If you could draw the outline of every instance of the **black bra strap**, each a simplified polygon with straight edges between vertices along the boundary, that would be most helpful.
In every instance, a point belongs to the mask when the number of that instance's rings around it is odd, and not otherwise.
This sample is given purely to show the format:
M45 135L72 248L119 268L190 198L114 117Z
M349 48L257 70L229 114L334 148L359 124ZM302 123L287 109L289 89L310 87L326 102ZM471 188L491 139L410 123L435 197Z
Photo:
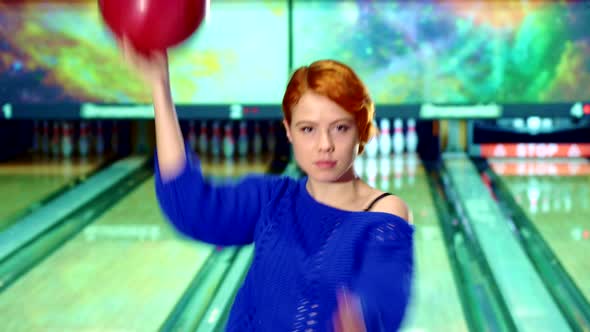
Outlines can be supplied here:
M364 211L370 211L370 210L374 205L376 202L385 197L391 195L390 193L384 193L382 194L373 200L370 204Z

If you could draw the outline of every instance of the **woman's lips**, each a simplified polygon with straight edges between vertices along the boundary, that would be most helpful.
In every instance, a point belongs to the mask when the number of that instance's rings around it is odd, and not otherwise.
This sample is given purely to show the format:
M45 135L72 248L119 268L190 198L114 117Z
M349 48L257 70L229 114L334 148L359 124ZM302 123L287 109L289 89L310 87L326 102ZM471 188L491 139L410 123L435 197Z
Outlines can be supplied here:
M331 161L324 160L320 161L316 161L314 164L319 168L323 169L327 169L335 167L336 163L336 161Z

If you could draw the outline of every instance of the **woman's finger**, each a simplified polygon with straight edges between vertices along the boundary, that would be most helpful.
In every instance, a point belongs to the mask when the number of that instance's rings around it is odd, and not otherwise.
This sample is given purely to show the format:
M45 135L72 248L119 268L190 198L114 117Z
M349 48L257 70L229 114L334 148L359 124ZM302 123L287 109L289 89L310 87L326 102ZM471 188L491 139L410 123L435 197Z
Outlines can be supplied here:
M344 290L338 294L337 299L338 304L337 317L335 320L334 325L335 330L339 332L364 332L366 331L360 303L360 300L350 292Z

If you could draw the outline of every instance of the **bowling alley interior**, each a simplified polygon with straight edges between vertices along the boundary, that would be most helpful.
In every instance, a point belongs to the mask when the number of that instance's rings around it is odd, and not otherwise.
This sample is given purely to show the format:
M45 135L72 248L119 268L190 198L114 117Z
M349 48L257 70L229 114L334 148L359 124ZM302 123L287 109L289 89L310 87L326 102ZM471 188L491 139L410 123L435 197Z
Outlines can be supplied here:
M298 166L283 124L282 99L292 72L319 59L333 59L351 66L367 86L375 106L374 124L378 132L351 164L357 176L373 188L401 197L412 213L414 268L411 296L400 331L590 331L590 47L590 1L398 1L372 0L322 1L309 0L237 1L212 0L194 2L205 5L199 26L167 49L171 92L185 145L200 161L204 178L213 183L231 182L253 173L300 179L308 175ZM152 96L136 73L125 63L117 44L116 27L108 23L106 1L0 1L0 331L224 331L235 297L255 256L255 245L223 247L189 239L174 229L159 207L154 184L156 137ZM135 37L149 42L153 35L146 29ZM122 16L122 9L111 1L110 10ZM145 0L151 7L158 0ZM311 328L292 331L322 331Z

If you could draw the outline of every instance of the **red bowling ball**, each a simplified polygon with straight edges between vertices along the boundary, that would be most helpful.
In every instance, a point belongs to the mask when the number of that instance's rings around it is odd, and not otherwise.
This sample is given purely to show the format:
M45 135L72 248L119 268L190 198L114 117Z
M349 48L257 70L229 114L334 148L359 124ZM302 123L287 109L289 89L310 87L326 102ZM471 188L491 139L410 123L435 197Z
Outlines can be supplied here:
M208 5L208 0L98 0L100 12L107 26L120 40L124 37L128 39L139 52L147 53L163 50L178 45L192 35L198 28L204 19Z

